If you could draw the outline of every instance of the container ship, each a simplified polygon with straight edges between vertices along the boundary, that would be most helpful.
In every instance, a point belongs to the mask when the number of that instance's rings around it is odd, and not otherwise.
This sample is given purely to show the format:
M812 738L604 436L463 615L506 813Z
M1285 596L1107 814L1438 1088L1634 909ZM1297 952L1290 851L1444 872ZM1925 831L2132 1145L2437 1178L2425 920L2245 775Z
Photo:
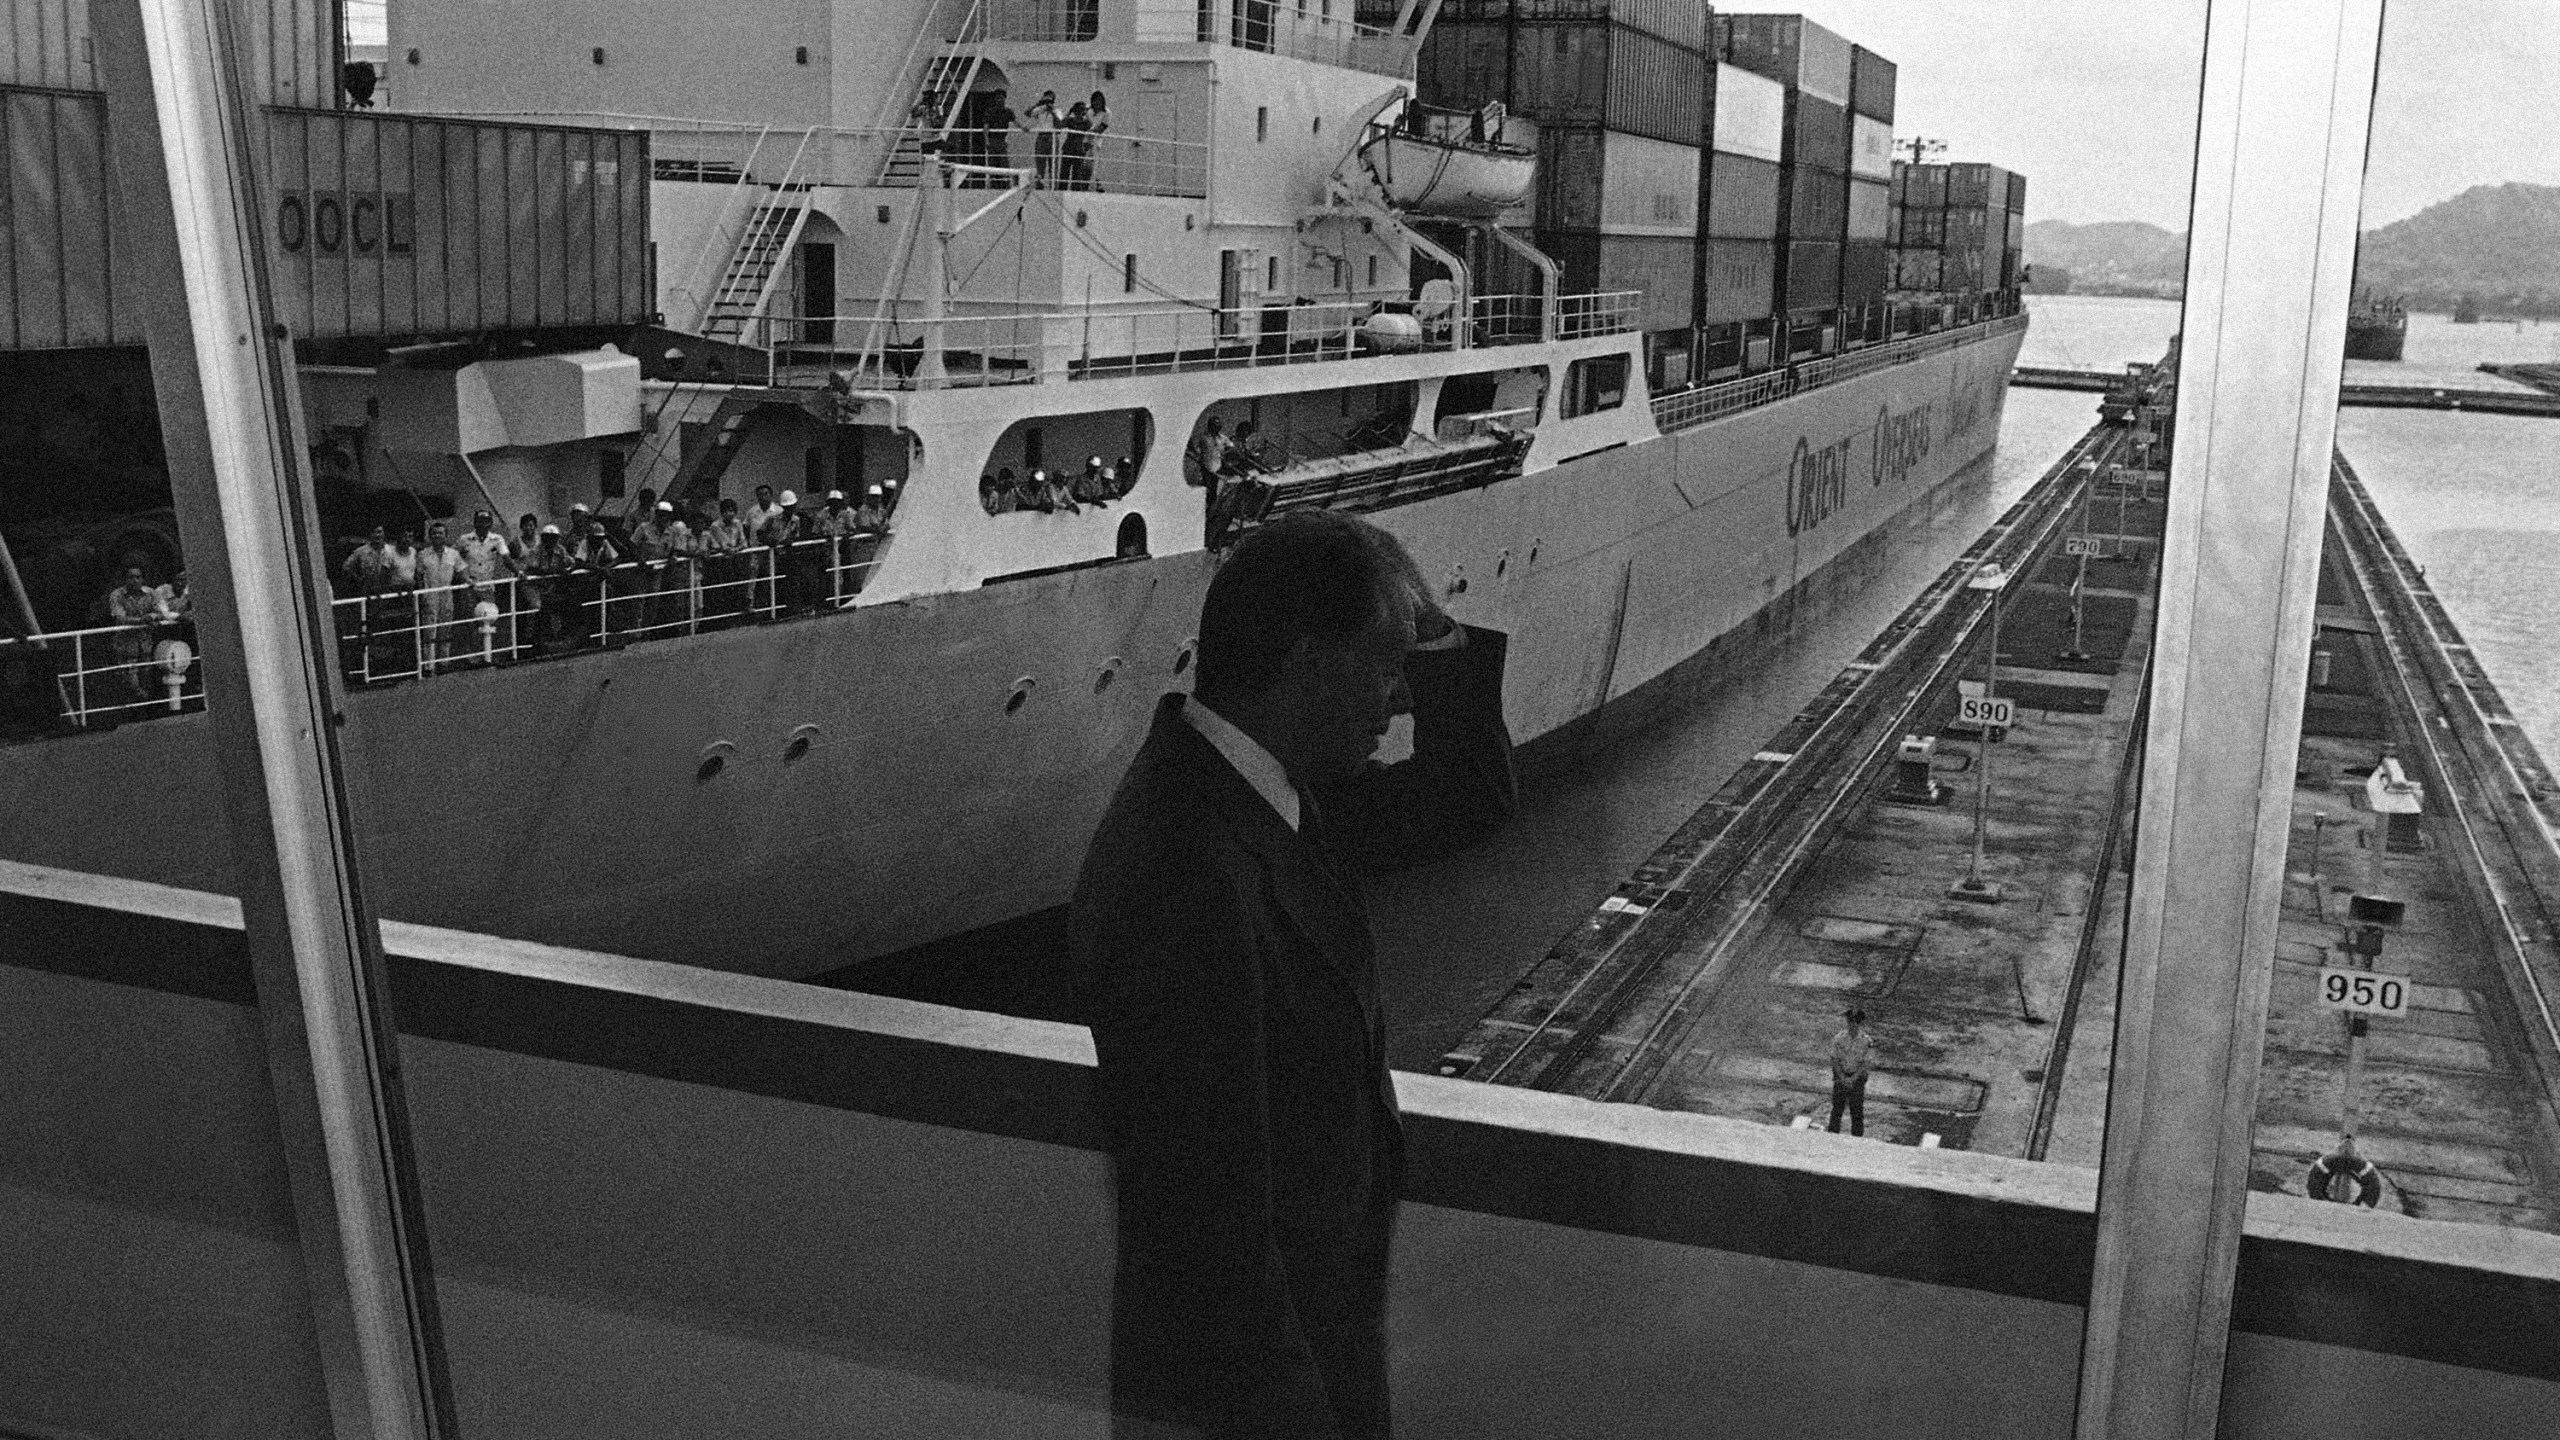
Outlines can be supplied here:
M608 0L525 7L403 0L378 65L348 55L342 20L321 0L244 0L274 289L303 366L316 507L329 534L531 524L529 550L449 588L403 585L377 551L334 551L352 773L384 914L753 973L806 976L1056 906L1160 693L1187 685L1198 606L1224 547L1253 524L1311 505L1362 512L1403 539L1458 618L1510 634L1506 716L1530 756L1593 741L1692 686L1818 586L1855 582L1860 545L1991 451L2024 324L2014 270L2023 181L1987 166L1895 166L1892 64L1798 16L1718 15L1684 0L914 0L652 9L646 30ZM0 534L18 563L1 656L0 855L220 891L231 870L155 447L134 282L112 242L98 93L80 0L17 0L39 12L0 89L20 256L0 337L10 350ZM726 499L741 530L675 520Z
M2344 348L2345 359L2396 362L2403 358L2407 327L2407 311L2397 299L2368 296L2364 303L2353 309L2348 317Z

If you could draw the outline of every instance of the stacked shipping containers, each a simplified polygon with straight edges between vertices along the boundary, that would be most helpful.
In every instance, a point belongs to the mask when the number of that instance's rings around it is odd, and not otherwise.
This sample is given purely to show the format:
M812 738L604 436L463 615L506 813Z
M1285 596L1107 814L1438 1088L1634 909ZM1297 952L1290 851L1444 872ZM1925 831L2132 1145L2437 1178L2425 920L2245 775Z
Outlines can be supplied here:
M1853 47L1844 39L1797 15L1717 15L1713 22L1717 53L1723 62L1779 82L1785 88L1780 179L1783 207L1779 286L1782 311L1809 319L1840 306L1843 250L1848 239L1852 137Z
M1842 309L1865 316L1864 325L1879 323L1889 284L1890 181L1893 167L1893 125L1897 72L1895 65L1860 46L1853 51L1851 94L1848 223L1842 263Z
M1425 103L1469 110L1496 99L1535 125L1540 156L1533 239L1561 267L1566 291L1641 291L1637 320L1656 354L1684 354L1695 318L1703 147L1713 100L1714 67L1706 59L1706 7L1697 0L1454 0L1444 5L1418 63L1418 90ZM1487 291L1533 291L1536 282L1503 251L1483 255Z
M2015 289L2022 266L2025 178L1984 163L1954 164L1896 164L1893 185L1893 288L1899 291L1969 296Z
M1765 319L1776 313L1777 252L1784 229L1782 159L1785 148L1785 88L1778 82L1728 64L1717 66L1717 101L1711 133L1702 267L1700 320L1711 327Z
M249 0L241 6L247 72L265 168L260 178L278 316L299 339L383 338L566 326L617 328L646 321L656 306L649 270L650 135L336 110L335 8L321 0ZM145 340L141 294L109 186L108 122L81 0L15 0L16 36L0 35L0 261L0 351L141 345Z

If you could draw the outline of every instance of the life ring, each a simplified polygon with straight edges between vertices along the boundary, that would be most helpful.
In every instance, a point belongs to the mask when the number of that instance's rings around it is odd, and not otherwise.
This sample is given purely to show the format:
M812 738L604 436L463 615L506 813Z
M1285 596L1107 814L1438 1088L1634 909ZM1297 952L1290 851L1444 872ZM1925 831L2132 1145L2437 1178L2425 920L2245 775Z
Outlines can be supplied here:
M2381 1181L2378 1169L2364 1157L2333 1153L2318 1157L2309 1168L2305 1189L2311 1198L2378 1208L2381 1191ZM2341 1193L2349 1181L2355 1187L2352 1195Z

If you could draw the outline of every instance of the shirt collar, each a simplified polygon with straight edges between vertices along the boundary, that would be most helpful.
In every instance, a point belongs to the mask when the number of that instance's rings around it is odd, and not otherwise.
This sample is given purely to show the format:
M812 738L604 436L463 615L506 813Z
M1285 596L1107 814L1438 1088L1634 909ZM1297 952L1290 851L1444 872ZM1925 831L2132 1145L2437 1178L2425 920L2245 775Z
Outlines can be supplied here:
M1300 828L1300 797L1281 764L1262 745L1195 697L1186 697L1180 716L1214 747L1294 832Z

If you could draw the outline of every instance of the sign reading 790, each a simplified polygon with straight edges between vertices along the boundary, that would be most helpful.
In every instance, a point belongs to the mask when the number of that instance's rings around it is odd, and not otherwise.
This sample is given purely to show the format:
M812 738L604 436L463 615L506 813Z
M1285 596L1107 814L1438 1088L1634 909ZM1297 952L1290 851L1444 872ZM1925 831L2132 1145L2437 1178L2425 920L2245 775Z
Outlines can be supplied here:
M2408 986L2403 977L2347 968L2323 967L2319 972L2320 998L2326 1007L2349 1012L2395 1016L2405 1015L2408 1007Z

